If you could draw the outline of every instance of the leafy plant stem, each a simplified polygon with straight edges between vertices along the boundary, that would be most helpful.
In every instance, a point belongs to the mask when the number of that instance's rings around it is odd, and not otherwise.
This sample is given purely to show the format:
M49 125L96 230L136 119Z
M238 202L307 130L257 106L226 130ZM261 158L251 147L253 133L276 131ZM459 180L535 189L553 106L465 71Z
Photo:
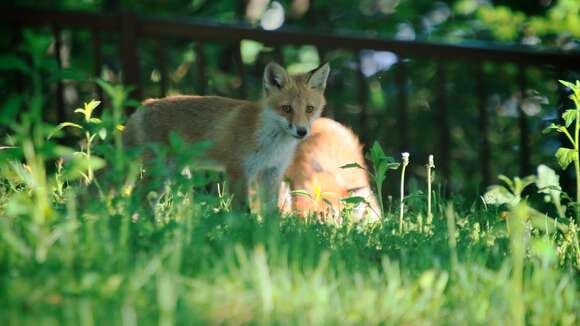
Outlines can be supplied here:
M400 204L399 233L402 234L403 230L404 205L404 184L406 168L409 163L409 153L405 152L406 153L402 153L402 168L401 173L400 194Z
M91 163L91 155L92 139L91 134L87 131L85 134L86 139L87 143L86 154L87 164L88 168L87 173L88 178L87 176L86 184L90 184L93 179L94 175L93 174L93 169Z
M432 219L432 177L431 172L433 168L435 168L433 155L429 155L429 160L427 166L427 183L428 188L427 197L427 204L428 208L427 215L427 219L428 223L431 223Z
M576 154L574 160L575 167L576 183L576 219L577 223L580 219L579 217L580 215L580 163L578 155L579 153L579 148L578 144L580 131L580 107L576 107L575 131L573 144Z

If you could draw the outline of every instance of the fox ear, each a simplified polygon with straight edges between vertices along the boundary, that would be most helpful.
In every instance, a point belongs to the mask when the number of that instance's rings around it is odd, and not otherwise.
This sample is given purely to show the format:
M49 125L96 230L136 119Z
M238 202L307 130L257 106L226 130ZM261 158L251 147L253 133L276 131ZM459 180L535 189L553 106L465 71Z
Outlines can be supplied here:
M329 74L330 70L330 67L328 63L324 63L307 74L307 81L310 87L317 90L324 91Z
M264 73L264 87L267 92L274 88L280 89L284 88L288 80L288 74L285 69L281 66L274 62L270 62L266 67Z

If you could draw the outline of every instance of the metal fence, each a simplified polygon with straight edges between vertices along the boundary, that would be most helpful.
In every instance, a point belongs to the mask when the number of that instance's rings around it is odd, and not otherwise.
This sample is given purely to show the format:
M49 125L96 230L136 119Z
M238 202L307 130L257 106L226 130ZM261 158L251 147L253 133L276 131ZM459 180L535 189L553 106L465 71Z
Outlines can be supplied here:
M220 42L238 45L235 53L236 71L242 82L240 95L244 95L246 77L238 44L243 40L254 40L273 47L278 60L284 62L280 50L286 45L312 45L322 50L339 49L351 51L357 56L364 50L391 51L401 58L426 58L436 61L437 71L435 76L437 140L438 169L444 176L449 174L449 163L451 149L449 128L446 63L458 61L469 63L476 68L468 72L475 80L474 94L477 98L479 144L479 167L484 185L491 182L490 164L489 119L485 106L486 88L482 65L486 62L498 62L516 64L519 70L517 82L522 93L526 90L526 69L533 66L553 71L554 82L570 71L580 72L580 52L568 53L537 50L527 47L492 46L480 43L452 44L397 40L355 35L332 35L289 30L266 31L249 27L201 23L186 19L171 19L145 16L130 12L109 14L67 11L0 8L0 17L3 21L20 27L39 26L51 26L54 35L56 60L60 63L61 29L85 29L91 32L92 48L94 59L93 72L98 76L102 67L102 33L118 33L119 39L120 59L124 84L136 86L132 96L137 99L141 98L139 43L145 39L151 39L163 42L164 38L180 38L195 41L197 80L201 86L199 93L204 94L207 88L206 60L204 42ZM395 82L397 90L397 130L400 148L405 149L409 144L408 92L405 86L408 80L407 71L403 63L396 71ZM518 112L519 144L519 172L524 175L530 172L530 149L527 118L520 105ZM358 99L361 109L359 117L359 133L365 140L369 115L366 104L367 98L365 80L359 65L358 70ZM160 45L157 57L160 74L161 95L167 94L167 76L165 48ZM62 86L57 89L59 117L64 117Z

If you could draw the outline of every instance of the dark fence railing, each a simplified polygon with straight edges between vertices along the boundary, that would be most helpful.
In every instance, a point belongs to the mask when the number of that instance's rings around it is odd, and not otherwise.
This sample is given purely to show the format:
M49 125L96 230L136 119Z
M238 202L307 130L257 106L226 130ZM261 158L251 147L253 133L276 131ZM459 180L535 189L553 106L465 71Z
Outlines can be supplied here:
M112 32L120 34L120 60L125 84L135 86L133 98L141 99L139 43L142 39L182 38L195 41L197 79L200 86L199 93L205 94L208 88L205 49L205 42L220 42L239 45L234 53L237 73L241 80L240 95L244 95L244 69L240 54L239 43L243 40L254 40L274 47L275 57L283 63L281 47L288 45L312 45L322 50L341 49L352 51L358 57L361 50L391 51L397 55L401 64L394 78L397 88L397 129L400 149L407 149L409 144L408 92L407 87L408 79L405 58L426 58L436 60L435 93L436 122L438 126L437 147L439 169L445 177L449 172L449 162L451 151L448 110L447 75L446 63L458 61L475 63L476 70L465 72L474 76L477 100L479 141L479 159L483 185L491 183L489 127L489 119L485 103L486 91L485 78L482 66L483 62L499 62L515 64L520 68L517 82L523 95L526 88L526 69L532 66L553 69L559 77L571 71L580 71L580 52L570 53L538 50L534 48L491 45L477 42L457 44L396 40L356 35L335 35L286 30L267 31L248 27L195 22L189 19L170 19L139 15L131 12L109 14L69 11L16 9L0 7L0 17L4 23L10 23L20 26L51 26L54 34L56 60L60 65L60 32L62 28L77 28L90 30L94 59L94 73L99 74L103 65L102 54L102 32ZM520 105L518 113L520 173L524 175L530 172L530 149L527 118ZM365 140L368 132L367 87L359 59L357 84L358 100L360 108L360 136ZM156 54L160 76L161 94L165 95L168 89L167 82L166 49L159 43ZM62 94L63 90L61 83L58 87L58 110L63 111Z

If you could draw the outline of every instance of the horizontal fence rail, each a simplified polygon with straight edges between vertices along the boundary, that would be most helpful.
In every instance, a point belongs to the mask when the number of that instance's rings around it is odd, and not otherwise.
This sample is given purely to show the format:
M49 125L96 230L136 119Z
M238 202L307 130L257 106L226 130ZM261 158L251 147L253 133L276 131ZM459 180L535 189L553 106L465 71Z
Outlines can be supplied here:
M452 155L451 136L449 132L447 73L445 61L460 61L474 64L475 95L479 98L474 109L478 111L479 157L482 186L489 185L492 176L489 134L489 120L485 102L486 79L482 67L483 62L511 63L517 65L519 70L517 83L523 99L526 89L526 68L532 66L553 69L560 79L567 71L580 71L580 52L571 52L544 50L523 46L506 46L481 42L465 42L460 44L399 40L383 38L369 35L308 33L290 29L268 31L246 26L217 24L184 18L164 18L141 15L131 12L123 12L111 14L71 11L24 9L0 6L0 24L10 23L19 26L50 26L56 39L55 58L60 65L60 42L59 32L64 28L77 28L90 30L95 61L94 72L98 77L103 65L101 32L117 32L120 37L120 59L124 83L135 87L132 98L142 99L140 83L140 66L138 46L141 39L184 38L195 42L197 77L200 86L199 93L206 94L208 86L205 52L205 42L221 42L234 46L232 54L234 65L233 71L240 77L239 97L246 94L244 65L241 59L239 43L243 40L255 40L273 48L276 59L283 63L281 47L288 45L312 45L318 48L322 58L327 50L340 49L351 51L357 60L357 90L361 129L359 133L364 142L368 143L368 87L366 79L361 70L360 50L388 51L397 54L400 63L395 71L397 128L399 135L399 150L408 150L410 121L407 113L409 105L407 58L425 58L437 61L434 91L435 120L438 130L436 151L439 155L439 169L445 177L449 175L449 162ZM520 104L518 108L519 148L520 173L525 174L530 172L530 155L527 118ZM160 84L162 97L167 93L167 81L166 50L160 42L156 51L157 62L160 72ZM62 114L62 85L59 83L58 92L59 118Z
M313 45L325 48L361 50L366 49L393 52L405 56L474 61L487 61L510 62L526 65L554 65L569 69L580 68L580 54L539 50L531 47L519 46L506 46L481 42L474 42L458 44L425 42L418 41L396 40L370 36L352 35L340 35L294 31L290 29L271 31L242 26L227 25L204 22L203 23L184 18L161 18L137 15L131 12L116 14L104 14L73 11L39 10L28 10L0 7L0 16L3 20L24 25L58 25L62 27L93 28L118 31L127 20L137 19L134 34L139 37L181 37L194 40L224 42L248 39L272 45Z

